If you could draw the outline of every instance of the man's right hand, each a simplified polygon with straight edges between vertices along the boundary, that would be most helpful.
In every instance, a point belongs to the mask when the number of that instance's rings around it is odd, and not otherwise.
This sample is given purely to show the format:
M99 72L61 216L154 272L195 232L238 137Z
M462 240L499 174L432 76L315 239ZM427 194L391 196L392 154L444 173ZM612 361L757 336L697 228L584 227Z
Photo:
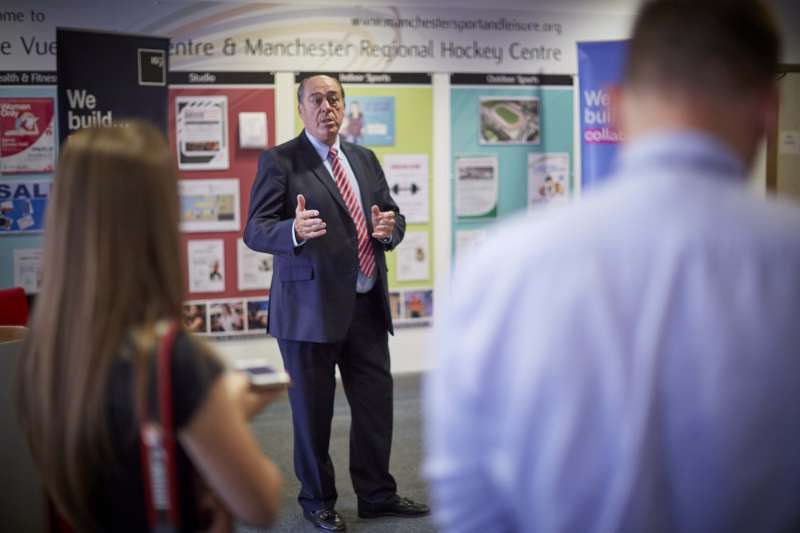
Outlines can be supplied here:
M296 238L298 242L322 236L326 234L326 224L323 220L319 218L319 212L315 210L305 210L305 198L301 193L297 197L297 205L295 213L294 228Z

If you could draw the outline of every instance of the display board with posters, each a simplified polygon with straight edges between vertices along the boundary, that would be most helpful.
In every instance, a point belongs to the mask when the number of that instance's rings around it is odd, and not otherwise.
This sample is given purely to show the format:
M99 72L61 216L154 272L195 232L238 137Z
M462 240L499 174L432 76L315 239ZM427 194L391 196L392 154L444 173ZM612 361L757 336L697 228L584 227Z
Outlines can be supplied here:
M186 277L186 291L191 299L185 311L187 324L193 323L196 331L212 335L239 335L257 331L263 334L263 328L254 328L260 319L250 321L254 327L248 328L247 311L249 301L265 302L269 293L269 283L264 281L263 264L272 265L269 254L248 253L241 239L248 212L250 191L254 180L259 156L264 149L275 144L275 95L273 74L260 72L171 72L169 76L168 130L170 143L179 165L179 191L181 210L181 246Z
M549 204L566 201L570 197L573 187L573 78L569 75L493 74L452 74L451 79L451 139L453 211L451 215L453 255L459 257L483 238L489 225L495 221L517 212L539 209Z
M0 76L0 162L0 287L22 286L28 295L37 293L41 282L41 256L43 219L58 153L58 124L55 118L56 102L56 76L54 72L38 72L19 71Z
M328 74L341 80L345 93L345 114L340 133L342 139L362 145L372 150L380 161L393 198L406 218L406 237L394 251L387 254L390 290L402 295L409 291L430 293L429 312L415 312L414 316L402 317L397 323L420 323L429 321L432 315L433 255L433 229L431 211L432 199L433 137L433 94L430 74L404 73L337 72ZM295 124L298 134L303 128L301 118L296 114ZM295 76L298 83L311 74L300 73Z
M268 312L268 297L204 300L189 300L183 304L183 323L187 330L195 334L226 337L248 335L263 335L266 331Z

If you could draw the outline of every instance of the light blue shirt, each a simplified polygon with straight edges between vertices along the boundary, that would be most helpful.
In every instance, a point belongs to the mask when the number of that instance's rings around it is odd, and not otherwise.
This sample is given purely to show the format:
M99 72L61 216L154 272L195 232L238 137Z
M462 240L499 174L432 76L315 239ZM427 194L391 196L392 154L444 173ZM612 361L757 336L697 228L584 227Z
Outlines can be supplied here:
M437 367L425 381L426 465L435 516L443 532L652 533L772 532L800 524L800 209L758 196L747 189L744 167L731 152L708 136L683 132L665 132L631 144L622 155L618 175L603 188L573 204L522 217L503 225L476 251L457 266L449 300L436 324Z
M340 139L338 135L333 146L337 152L337 157L342 164L347 173L348 179L356 198L358 199L357 208L361 210L362 214L365 216L367 212L361 202L360 187L350 164L346 156L342 151L340 145ZM331 163L328 157L331 147L317 139L304 130L305 135L319 155L332 180L335 180ZM374 287L376 276L368 277L359 269L356 287L357 293L365 293L370 291ZM293 231L292 235L295 246L302 245L305 241L298 243L293 226Z

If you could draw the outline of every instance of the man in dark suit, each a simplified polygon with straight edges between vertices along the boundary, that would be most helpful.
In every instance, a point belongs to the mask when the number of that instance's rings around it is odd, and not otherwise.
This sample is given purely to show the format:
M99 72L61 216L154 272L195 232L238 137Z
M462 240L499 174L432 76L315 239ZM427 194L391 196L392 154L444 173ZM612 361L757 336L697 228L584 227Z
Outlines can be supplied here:
M298 109L305 128L297 138L262 153L252 193L244 240L251 249L274 254L273 279L269 303L268 332L278 340L284 364L293 382L289 395L293 415L295 471L302 485L298 498L307 519L324 530L341 531L346 525L334 508L337 497L333 465L328 454L335 387L335 364L339 367L352 415L350 442L350 471L361 518L427 515L428 507L397 495L396 484L388 469L392 435L393 391L387 336L393 331L388 299L387 274L384 252L395 247L403 238L406 223L391 195L380 165L373 151L341 140L338 133L344 116L344 90L336 78L320 75L304 79L298 88Z

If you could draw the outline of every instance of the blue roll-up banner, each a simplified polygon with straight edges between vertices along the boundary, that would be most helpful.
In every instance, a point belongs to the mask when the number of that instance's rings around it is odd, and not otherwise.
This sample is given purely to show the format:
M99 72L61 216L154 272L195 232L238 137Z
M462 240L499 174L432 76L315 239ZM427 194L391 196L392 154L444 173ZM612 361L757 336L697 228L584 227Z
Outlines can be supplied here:
M594 187L604 182L610 174L622 137L620 133L612 124L609 88L622 82L627 41L606 41L602 42L577 42L580 102L581 154L581 185L584 190Z
M62 142L69 134L85 127L117 124L135 118L148 120L167 135L167 105L168 99L167 82L169 38L62 28L56 28L59 129Z

